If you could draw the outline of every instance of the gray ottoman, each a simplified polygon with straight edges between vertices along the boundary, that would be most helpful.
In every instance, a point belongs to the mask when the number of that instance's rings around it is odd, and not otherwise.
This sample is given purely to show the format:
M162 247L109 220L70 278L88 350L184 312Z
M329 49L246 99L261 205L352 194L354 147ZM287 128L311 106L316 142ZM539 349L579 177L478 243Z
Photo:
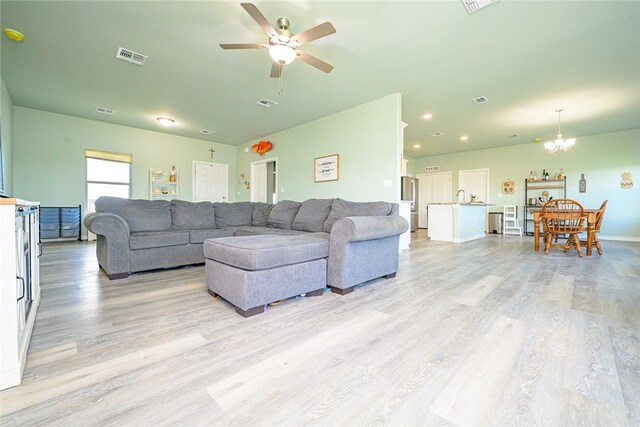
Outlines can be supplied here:
M257 235L209 239L205 241L203 247L206 265L206 282L210 295L220 296L235 306L238 313L247 317L263 312L266 304L298 295L319 296L326 285L326 258L328 254L328 239L311 235L282 236L276 235Z

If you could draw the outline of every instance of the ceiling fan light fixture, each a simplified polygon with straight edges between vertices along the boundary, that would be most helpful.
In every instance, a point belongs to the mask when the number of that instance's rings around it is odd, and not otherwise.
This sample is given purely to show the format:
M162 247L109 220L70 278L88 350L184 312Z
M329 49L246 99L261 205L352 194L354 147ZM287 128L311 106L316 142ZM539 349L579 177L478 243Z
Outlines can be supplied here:
M275 44L269 48L269 53L271 57L276 63L285 64L289 64L294 61L297 55L295 50L288 46L284 44Z

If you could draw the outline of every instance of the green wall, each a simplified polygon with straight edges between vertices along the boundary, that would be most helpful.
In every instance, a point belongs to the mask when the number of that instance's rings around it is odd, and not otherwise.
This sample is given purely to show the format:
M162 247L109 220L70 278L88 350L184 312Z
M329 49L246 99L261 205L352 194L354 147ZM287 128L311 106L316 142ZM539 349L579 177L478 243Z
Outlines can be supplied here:
M2 165L4 184L4 191L0 191L0 194L12 196L13 194L13 152L14 140L13 133L14 111L14 105L3 80L0 75L0 84L1 88L0 97L0 121L2 145Z
M132 198L149 199L149 168L168 170L174 163L178 172L181 199L192 200L192 160L211 161L209 150L212 146L216 150L214 162L229 165L229 197L233 202L235 191L235 163L236 149L232 146L128 127L19 107L14 108L14 161L17 166L15 170L14 195L23 199L39 201L45 206L86 205L84 148L89 148L133 154L132 175Z
M401 147L401 94L394 94L360 106L262 138L273 143L273 150L261 156L250 150L244 151L259 140L239 146L237 150L236 199L241 200L250 200L250 190L240 183L240 174L244 173L245 179L249 180L251 162L278 157L278 200L295 200L302 201L309 198L322 198L339 197L354 201L366 201L381 200L394 202L399 200L399 170ZM339 153L339 181L314 183L314 158ZM383 181L390 181L391 186L385 186Z
M586 208L597 208L605 199L609 200L601 234L606 238L640 240L640 129L588 136L578 137L576 145L570 152L550 154L546 152L541 144L531 144L413 159L409 164L412 175L423 173L426 166L439 165L442 171L453 171L452 201L458 188L458 171L466 169L490 168L490 202L497 205L490 210L500 210L504 204L514 204L522 207L524 203L524 180L528 177L531 170L536 170L539 176L544 168L549 169L551 175L563 168L567 178L567 197L578 201ZM620 189L621 172L632 172L634 180L634 187L630 189ZM515 194L511 195L501 195L501 182L509 178L516 182ZM578 181L584 172L587 183L587 193L578 193Z

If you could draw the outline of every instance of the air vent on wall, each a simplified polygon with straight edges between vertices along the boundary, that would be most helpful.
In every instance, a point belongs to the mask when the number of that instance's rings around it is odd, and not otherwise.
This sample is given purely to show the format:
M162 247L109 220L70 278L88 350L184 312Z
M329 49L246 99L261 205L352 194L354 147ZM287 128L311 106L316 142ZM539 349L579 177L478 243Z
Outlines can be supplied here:
M429 136L434 137L438 137L443 135L444 133L439 131L435 131L437 132L429 133Z
M499 0L462 0L463 3L466 9L469 14L472 14L483 8L492 4L498 1Z
M141 54L121 47L120 46L115 57L130 63L142 66L146 62L147 56Z
M488 98L484 96L480 96L473 99L473 101L477 104L484 104L489 102Z
M272 106L277 105L277 102L264 98L258 101L257 100L257 104L267 108L271 108Z
M109 115L114 115L115 113L115 111L114 110L103 107L97 107L96 110L97 112Z

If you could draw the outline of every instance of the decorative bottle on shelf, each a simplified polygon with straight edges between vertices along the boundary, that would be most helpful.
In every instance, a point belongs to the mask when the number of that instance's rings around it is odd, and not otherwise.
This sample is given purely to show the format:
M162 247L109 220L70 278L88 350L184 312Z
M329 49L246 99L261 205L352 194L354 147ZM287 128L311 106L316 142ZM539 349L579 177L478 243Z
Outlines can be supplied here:
M530 175L529 176L528 181L532 181L534 180L533 171L530 171Z
M582 175L581 173L581 178L579 181L579 192L581 193L585 193L586 191L586 180L583 173Z
M558 173L558 178L559 180L563 180L565 179L565 175L562 168L561 167L559 174Z
M544 180L547 181L549 180L549 175L548 170L545 169L544 176Z
M536 181L538 180L537 173L536 171L533 171L533 180Z

